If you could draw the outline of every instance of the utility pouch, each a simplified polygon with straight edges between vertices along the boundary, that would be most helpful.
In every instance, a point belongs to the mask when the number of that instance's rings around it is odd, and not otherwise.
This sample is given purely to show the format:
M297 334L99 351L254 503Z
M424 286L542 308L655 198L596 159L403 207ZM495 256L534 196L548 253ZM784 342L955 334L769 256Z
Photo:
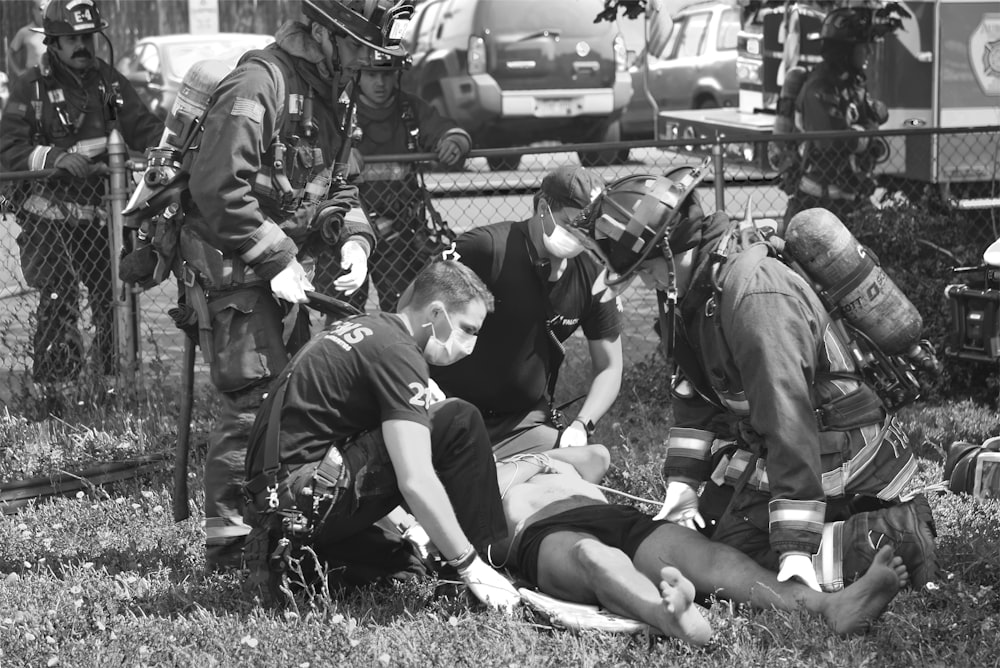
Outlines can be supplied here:
M231 393L246 389L262 381L275 377L287 364L289 356L283 342L282 320L284 316L275 300L260 285L210 293L208 304L212 325L214 362L211 366L212 383L222 392Z
M865 384L861 384L857 389L849 393L823 405L816 409L817 420L820 431L848 431L865 426L883 422L885 418L885 411L881 400L872 388Z

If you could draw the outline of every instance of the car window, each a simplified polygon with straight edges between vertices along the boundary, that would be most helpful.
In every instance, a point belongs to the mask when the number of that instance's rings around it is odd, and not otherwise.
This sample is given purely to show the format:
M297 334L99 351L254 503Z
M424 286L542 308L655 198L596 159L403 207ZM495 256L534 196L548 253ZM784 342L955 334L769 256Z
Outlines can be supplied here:
M576 37L586 37L608 34L613 28L607 21L594 22L594 18L601 8L600 3L580 2L578 11L567 11L567 4L558 2L545 2L537 0L484 0L480 4L477 23L485 30L498 34L513 34L534 33L541 30L548 29Z
M139 53L136 60L137 64L139 70L151 73L159 73L160 69L160 59L158 50L155 46L146 44Z
M737 48L740 25L739 12L734 9L724 11L721 18L718 38L716 46L717 50L734 50Z
M709 23L710 13L695 13L688 16L679 34L676 54L677 58L693 57L699 55L703 50L704 41Z

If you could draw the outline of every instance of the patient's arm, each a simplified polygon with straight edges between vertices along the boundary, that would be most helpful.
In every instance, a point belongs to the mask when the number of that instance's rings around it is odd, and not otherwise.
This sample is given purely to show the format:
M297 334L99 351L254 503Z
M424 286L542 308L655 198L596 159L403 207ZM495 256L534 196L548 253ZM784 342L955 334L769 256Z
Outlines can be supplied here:
M610 454L605 446L598 444L592 444L587 446L557 449L546 453L554 462L564 462L572 465L583 479L592 483L600 483L610 465Z

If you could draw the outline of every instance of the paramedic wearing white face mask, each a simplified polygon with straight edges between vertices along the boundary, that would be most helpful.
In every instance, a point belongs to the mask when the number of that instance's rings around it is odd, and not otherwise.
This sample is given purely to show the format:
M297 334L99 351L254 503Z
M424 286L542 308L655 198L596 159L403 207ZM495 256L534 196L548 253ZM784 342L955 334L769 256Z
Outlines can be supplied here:
M622 352L620 333L620 302L605 285L602 269L565 226L605 187L599 176L579 166L569 165L552 170L543 180L533 200L533 214L528 220L496 223L477 228L460 236L451 252L460 261L472 268L496 297L496 311L488 316L470 356L443 367L428 356L433 377L448 396L456 396L474 403L484 415L497 457L583 445L590 441L596 424L615 400L621 384ZM552 393L563 356L562 344L579 328L586 337L591 359L592 380L582 400L567 408L561 423L552 416ZM435 320L436 336L442 340L445 334ZM451 355L459 350L460 342L455 343Z

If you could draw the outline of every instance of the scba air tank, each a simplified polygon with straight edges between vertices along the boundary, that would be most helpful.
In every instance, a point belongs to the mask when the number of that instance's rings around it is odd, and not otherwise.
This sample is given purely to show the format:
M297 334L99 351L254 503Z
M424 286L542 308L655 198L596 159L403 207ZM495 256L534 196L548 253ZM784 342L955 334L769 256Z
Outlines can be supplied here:
M872 255L831 212L821 208L813 208L798 213L789 222L784 234L786 251L826 293L833 304L838 306L846 320L868 336L885 354L892 355L910 352L919 341L922 329L922 318L915 307L875 261Z
M188 147L208 108L217 87L222 80L232 69L231 65L223 61L209 59L196 62L188 71L182 81L174 102L167 116L164 132L160 141L161 146L183 151Z

